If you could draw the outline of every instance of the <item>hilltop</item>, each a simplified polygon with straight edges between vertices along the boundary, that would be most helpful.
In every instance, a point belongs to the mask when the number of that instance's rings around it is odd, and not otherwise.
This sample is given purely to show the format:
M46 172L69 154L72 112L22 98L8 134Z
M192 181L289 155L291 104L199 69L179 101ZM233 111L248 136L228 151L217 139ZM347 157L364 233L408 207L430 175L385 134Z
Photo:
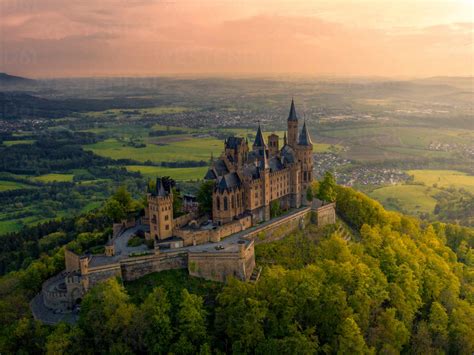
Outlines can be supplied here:
M3 319L5 326L0 334L0 351L7 353L25 352L36 353L122 352L131 353L170 352L179 353L305 353L433 353L438 351L466 354L474 350L472 322L474 315L472 283L468 276L472 274L474 234L473 229L443 223L423 224L417 219L385 210L379 203L352 189L338 186L336 190L339 226L319 228L313 225L282 240L258 245L256 249L257 264L263 267L262 275L257 283L243 282L233 279L223 285L190 277L181 270L156 273L123 285L112 279L95 287L82 300L80 318L77 325L44 326L32 319L27 306L29 299L40 289L42 281L64 268L62 246L71 241L85 248L105 242L101 212L90 213L63 226L39 229L28 234L27 249L41 248L42 256L22 270L8 274L0 279ZM80 234L61 232L62 227Z

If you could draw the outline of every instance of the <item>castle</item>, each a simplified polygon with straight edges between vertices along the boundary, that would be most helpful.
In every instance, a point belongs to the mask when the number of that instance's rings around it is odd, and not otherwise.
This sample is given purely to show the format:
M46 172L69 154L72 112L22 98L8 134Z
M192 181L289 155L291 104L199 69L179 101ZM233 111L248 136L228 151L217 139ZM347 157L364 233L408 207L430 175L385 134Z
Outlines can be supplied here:
M284 211L293 208L298 208L309 203L306 199L306 192L313 178L313 159L312 154L313 146L305 121L299 134L298 119L293 99L287 120L287 133L285 132L281 149L279 136L273 133L269 136L267 146L259 124L251 151L247 139L232 136L226 139L224 145L224 150L219 158L213 161L204 179L215 182L212 194L212 220L215 225L222 226L249 217L252 226L271 219L271 207ZM157 179L156 186L148 195L148 212L150 228L149 238L160 240L165 240L174 236L181 236L180 229L181 223L174 222L172 203L173 197L169 187L165 186L161 179ZM188 244L184 238L184 245Z
M318 200L308 201L306 192L313 178L312 142L305 123L299 131L295 104L292 100L287 122L288 129L283 138L283 147L279 149L279 138L275 133L269 136L267 146L260 125L250 151L247 139L232 136L225 140L223 153L211 165L204 178L212 185L212 207L210 213L199 213L195 199L191 198L185 214L173 216L173 192L166 179L157 178L156 183L147 193L147 205L143 218L123 221L113 225L113 236L105 246L104 254L90 254L80 255L70 250L65 250L66 270L43 283L42 291L32 300L31 307L35 318L51 324L64 320L71 310L76 308L85 293L96 284L112 277L119 277L126 281L134 280L150 273L173 269L187 269L190 275L221 282L231 276L244 281L259 279L255 263L254 244L269 242L280 239L297 229L303 229L309 222L320 226L336 223L335 203L324 203ZM131 246L128 242L141 231L152 245L151 250L147 245ZM288 210L286 214L277 218L273 218L279 212Z

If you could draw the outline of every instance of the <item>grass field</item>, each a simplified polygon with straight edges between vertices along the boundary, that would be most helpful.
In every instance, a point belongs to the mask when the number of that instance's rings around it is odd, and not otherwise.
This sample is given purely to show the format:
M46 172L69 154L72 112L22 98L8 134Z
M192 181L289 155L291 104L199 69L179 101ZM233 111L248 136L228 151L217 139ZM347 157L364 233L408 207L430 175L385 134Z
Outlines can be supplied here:
M435 142L440 142L450 144L463 144L468 145L472 144L473 135L469 130L463 129L458 129L442 130L426 127L388 126L379 124L362 127L357 127L329 129L318 130L318 134L323 142L332 142L344 145L350 147L349 151L343 154L347 158L360 161L389 160L411 160L415 158L422 158L426 159L439 158L453 158L457 152L452 152L429 150L430 143Z
M152 179L161 176L169 176L174 179L179 181L190 180L195 180L203 178L208 168L206 167L179 168L172 168L162 167L148 166L130 165L126 166L127 170L137 172L135 171L139 171L144 177Z
M414 182L422 182L428 186L432 186L436 183L438 187L448 187L463 188L473 193L474 193L474 176L470 176L465 173L453 170L408 170L407 173L414 176Z
M369 196L379 201L387 208L393 210L398 210L402 209L408 213L412 214L425 213L432 213L437 201L433 196L441 190L435 188L419 185L395 185L380 188L369 193Z
M72 174L60 174L50 173L52 174L47 174L32 178L35 179L33 180L40 181L45 183L54 182L72 182L73 180L74 175Z
M0 192L4 191L20 189L21 188L26 188L30 187L30 186L17 182L14 181L0 180Z
M6 146L10 146L20 144L32 144L36 141L34 140L8 140L3 142L3 144Z
M169 137L162 137L162 145L147 143L145 148L136 148L127 145L113 138L90 145L83 146L86 150L90 150L99 155L116 159L131 159L142 162L149 160L155 162L183 161L187 160L198 161L202 160L206 161L210 159L211 153L215 156L219 154L222 149L223 145L221 141L214 138L206 137L202 138L186 136L173 142ZM155 137L153 141L158 142L161 141Z

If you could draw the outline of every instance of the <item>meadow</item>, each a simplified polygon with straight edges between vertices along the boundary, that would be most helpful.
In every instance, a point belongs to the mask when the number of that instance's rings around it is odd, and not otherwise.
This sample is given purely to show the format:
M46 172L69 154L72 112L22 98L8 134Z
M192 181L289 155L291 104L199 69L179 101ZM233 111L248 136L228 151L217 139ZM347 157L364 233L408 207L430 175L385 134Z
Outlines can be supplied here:
M180 138L176 141L170 141L169 136L165 137L154 137L152 141L157 142L163 141L163 143L152 144L147 140L146 146L141 148L136 148L119 141L113 137L94 144L84 146L84 149L92 151L98 155L115 159L130 159L142 162L148 161L157 162L166 162L192 160L192 161L209 160L212 153L215 155L219 154L222 148L222 142L214 138L208 137L201 138L188 136Z
M409 214L416 215L420 213L426 213L431 214L434 210L437 201L433 196L441 190L435 188L419 185L395 185L393 186L387 186L376 189L369 193L369 196L381 202L387 209L396 210L402 210Z
M474 193L474 176L468 175L462 172L453 170L408 170L407 173L414 176L414 181L423 183L427 186L431 186L436 185L437 187L441 187L445 188L454 187L458 189L462 188Z
M203 178L207 171L209 167L202 167L180 168L172 168L152 166L128 165L126 167L128 171L139 172L147 179L153 179L159 176L169 176L175 180L179 181L194 180L204 179Z
M31 179L45 183L56 182L72 182L73 180L74 175L72 174L67 174L51 173L49 174L41 175L33 178Z
M18 182L5 180L0 180L0 192L4 191L13 190L24 188L28 188L29 186Z

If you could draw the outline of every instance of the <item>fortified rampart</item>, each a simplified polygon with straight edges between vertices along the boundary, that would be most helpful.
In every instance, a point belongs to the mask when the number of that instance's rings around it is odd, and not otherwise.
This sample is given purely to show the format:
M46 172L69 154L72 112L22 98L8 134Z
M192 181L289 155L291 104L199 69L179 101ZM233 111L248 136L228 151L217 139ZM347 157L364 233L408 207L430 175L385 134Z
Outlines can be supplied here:
M245 281L249 280L255 266L254 245L253 241L248 242L241 240L236 244L232 250L191 252L188 253L188 269L190 275L214 281L224 282L227 278L231 276Z
M229 276L245 281L249 280L255 267L254 245L279 240L299 229L303 229L314 220L320 226L335 222L335 203L324 205L319 202L309 206L253 227L251 216L247 216L224 225L206 230L189 228L175 229L183 234L176 235L183 240L184 247L173 249L160 249L157 244L154 250L146 251L141 255L126 254L110 255L79 255L69 250L65 251L66 271L48 280L43 285L42 292L44 307L61 312L72 309L89 289L98 283L114 277L119 277L126 281L138 279L150 273L173 269L187 269L190 275L210 280L224 282ZM118 242L123 236L118 234L112 241ZM182 222L189 220L190 216L183 216Z

